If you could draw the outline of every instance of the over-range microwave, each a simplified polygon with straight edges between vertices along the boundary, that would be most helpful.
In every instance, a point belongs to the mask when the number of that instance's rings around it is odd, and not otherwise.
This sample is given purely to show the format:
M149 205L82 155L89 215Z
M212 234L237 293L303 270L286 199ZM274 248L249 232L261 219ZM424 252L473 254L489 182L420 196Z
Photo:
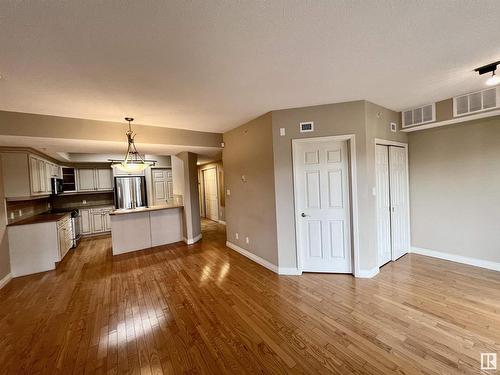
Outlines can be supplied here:
M52 194L56 195L64 193L63 192L63 180L62 178L52 177L51 180L51 190Z

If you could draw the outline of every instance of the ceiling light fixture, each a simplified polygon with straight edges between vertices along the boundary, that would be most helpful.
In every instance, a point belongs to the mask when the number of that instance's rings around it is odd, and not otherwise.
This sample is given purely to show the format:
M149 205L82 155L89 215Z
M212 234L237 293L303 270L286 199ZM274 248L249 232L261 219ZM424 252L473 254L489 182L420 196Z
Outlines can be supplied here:
M135 135L131 129L131 123L134 119L128 117L124 119L128 122L129 127L126 133L128 145L126 154L123 160L108 159L111 163L112 167L116 168L128 173L137 173L142 171L147 168L155 165L156 161L152 160L147 160L142 157L137 150L134 141Z
M486 85L491 86L492 86L496 85L500 83L500 79L495 73L495 71L493 71L492 76L487 79L486 84Z
M487 79L486 81L486 85L491 86L492 86L496 85L500 83L500 78L495 74L497 67L500 63L500 61L498 61L475 69L475 71L479 73L479 75L481 75L492 72L492 76Z

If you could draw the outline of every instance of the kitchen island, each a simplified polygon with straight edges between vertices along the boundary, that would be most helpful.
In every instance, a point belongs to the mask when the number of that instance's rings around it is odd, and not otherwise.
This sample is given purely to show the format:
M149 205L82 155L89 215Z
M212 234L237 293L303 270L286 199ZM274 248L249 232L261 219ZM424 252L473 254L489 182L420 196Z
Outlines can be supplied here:
M183 240L183 205L162 205L160 206L141 207L133 209L119 209L115 210L110 213L112 240L112 251L114 255L150 248L156 246L168 244Z

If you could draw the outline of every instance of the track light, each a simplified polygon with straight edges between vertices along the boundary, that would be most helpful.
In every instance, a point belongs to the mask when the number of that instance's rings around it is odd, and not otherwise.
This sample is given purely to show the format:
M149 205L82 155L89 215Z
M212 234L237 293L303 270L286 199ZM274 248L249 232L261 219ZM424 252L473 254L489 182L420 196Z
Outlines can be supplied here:
M491 63L481 67L475 69L475 71L479 73L479 75L480 75L492 72L492 76L487 79L486 81L486 85L491 86L492 86L496 85L500 83L500 78L495 74L497 67L500 63L500 61L496 61L498 62Z
M493 71L492 76L487 79L486 81L486 85L490 86L494 86L500 83L500 79L495 73L495 71Z

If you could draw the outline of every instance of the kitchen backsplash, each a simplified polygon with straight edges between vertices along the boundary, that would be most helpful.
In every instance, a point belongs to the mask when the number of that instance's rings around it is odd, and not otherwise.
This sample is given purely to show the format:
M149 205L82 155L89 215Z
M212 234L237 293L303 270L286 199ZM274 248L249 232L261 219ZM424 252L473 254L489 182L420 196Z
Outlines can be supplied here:
M57 209L76 208L80 208L96 206L103 205L109 205L114 206L114 195L113 191L108 193L95 193L72 195L62 195L51 198L52 208Z
M16 222L35 215L43 213L49 210L50 198L42 198L42 199L19 201L10 201L6 202L7 218L9 224Z

